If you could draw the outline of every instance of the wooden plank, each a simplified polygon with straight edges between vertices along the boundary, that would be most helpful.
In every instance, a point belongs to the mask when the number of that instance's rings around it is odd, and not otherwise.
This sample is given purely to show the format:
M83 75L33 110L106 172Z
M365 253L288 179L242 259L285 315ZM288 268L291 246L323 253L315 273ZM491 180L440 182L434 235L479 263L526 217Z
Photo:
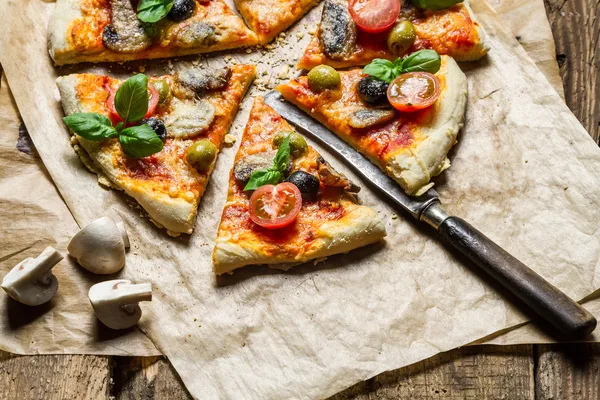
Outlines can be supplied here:
M551 25L556 44L557 57L564 86L567 105L577 117L597 143L600 143L600 73L600 17L600 0L545 0L546 9Z
M116 400L129 400L146 399L144 400L175 399L182 400L191 398L182 382L173 368L165 358L161 357L115 357L115 361L113 371L113 377L114 385L112 389L112 394Z
M490 399L534 400L534 390L532 346L528 345L500 347L496 346L475 346L456 350L441 354L418 364L397 370L384 373L350 388L332 397L331 400L404 399L408 400L431 399L483 400Z
M55 356L13 356L6 353L0 352L0 399L39 400L37 399L54 400L104 399L108 397L110 380L110 357L102 356L69 355Z
M535 371L536 389L536 400L600 400L600 343L583 343L581 344L542 345L536 346L536 367Z

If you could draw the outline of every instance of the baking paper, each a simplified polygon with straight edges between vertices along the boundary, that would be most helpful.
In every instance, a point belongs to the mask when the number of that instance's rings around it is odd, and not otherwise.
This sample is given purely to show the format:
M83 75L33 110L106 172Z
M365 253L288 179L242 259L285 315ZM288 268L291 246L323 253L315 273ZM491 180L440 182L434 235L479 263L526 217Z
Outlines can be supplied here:
M139 325L173 364L191 393L198 398L239 398L324 397L386 370L398 368L475 340L524 321L524 317L488 281L436 242L434 232L415 224L362 185L362 202L377 209L386 223L389 235L385 243L334 257L317 266L305 265L284 273L260 267L242 269L230 277L215 279L211 271L210 256L235 148L223 151L200 208L196 232L190 237L170 238L129 207L126 196L99 188L92 175L84 169L70 147L53 79L56 73L84 69L79 67L55 71L44 53L43 28L25 25L39 13L39 3L8 1L2 14L13 20L2 37L13 44L1 48L1 61L15 92L16 100L42 159L75 219L81 226L104 214L125 220L133 242L124 275L138 281L152 281L155 293L153 303L143 305L144 317ZM600 151L516 41L502 31L493 13L482 4L473 4L490 36L493 51L479 63L462 66L468 74L470 95L467 123L451 156L453 167L435 182L447 209L469 221L574 298L581 299L598 288L600 182L594 173L600 165ZM212 65L235 62L258 62L260 81L247 98L231 132L239 137L254 95L288 76L319 15L316 9L271 50L196 61ZM322 150L322 155L362 184L341 162Z

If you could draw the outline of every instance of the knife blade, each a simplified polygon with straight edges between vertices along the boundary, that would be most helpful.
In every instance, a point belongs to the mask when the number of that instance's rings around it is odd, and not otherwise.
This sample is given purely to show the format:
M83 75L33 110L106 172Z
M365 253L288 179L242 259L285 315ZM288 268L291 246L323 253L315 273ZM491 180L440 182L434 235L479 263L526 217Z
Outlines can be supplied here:
M569 338L579 338L587 336L595 329L597 322L594 316L561 291L494 242L463 219L447 214L441 205L438 193L431 188L423 196L415 197L407 195L400 186L366 158L327 128L298 108L284 100L279 92L273 91L265 96L264 101L302 133L319 142L346 161L352 170L369 182L396 205L405 210L417 220L428 224L437 230L441 239L460 252L543 318Z

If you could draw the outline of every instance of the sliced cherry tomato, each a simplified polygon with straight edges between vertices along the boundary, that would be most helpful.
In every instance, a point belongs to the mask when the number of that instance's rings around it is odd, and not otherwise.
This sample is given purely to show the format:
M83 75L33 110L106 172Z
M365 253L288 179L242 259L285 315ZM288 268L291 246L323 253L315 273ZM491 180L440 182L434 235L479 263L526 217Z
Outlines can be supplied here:
M302 206L302 196L300 190L294 184L287 182L276 185L265 185L260 187L254 192L250 198L250 205L249 207L251 220L262 227L270 229L277 229L288 225L295 221Z
M400 0L349 0L349 10L353 19L360 29L367 32L374 33L383 32L392 26L396 21L400 13L401 6Z
M154 112L158 103L159 99L159 95L157 90L151 83L148 86L149 95L149 99L148 110L144 118L149 118ZM115 98L117 90L114 90L109 88L110 94L107 100L106 104L110 112L112 121L115 123L121 122L122 118L121 117L116 110L114 103Z
M402 74L392 81L387 90L387 97L391 104L398 110L404 112L413 112L433 105L440 95L440 81L435 75L425 72L411 72Z

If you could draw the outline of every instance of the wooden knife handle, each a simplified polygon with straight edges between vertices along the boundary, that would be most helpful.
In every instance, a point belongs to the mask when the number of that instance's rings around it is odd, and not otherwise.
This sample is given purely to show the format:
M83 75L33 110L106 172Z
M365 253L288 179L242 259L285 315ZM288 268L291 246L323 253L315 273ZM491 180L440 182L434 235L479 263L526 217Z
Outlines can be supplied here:
M595 317L561 291L514 257L461 218L450 216L444 220L438 227L439 234L450 244L491 276L504 287L558 329L571 338L582 338L588 335L595 329L597 322Z

